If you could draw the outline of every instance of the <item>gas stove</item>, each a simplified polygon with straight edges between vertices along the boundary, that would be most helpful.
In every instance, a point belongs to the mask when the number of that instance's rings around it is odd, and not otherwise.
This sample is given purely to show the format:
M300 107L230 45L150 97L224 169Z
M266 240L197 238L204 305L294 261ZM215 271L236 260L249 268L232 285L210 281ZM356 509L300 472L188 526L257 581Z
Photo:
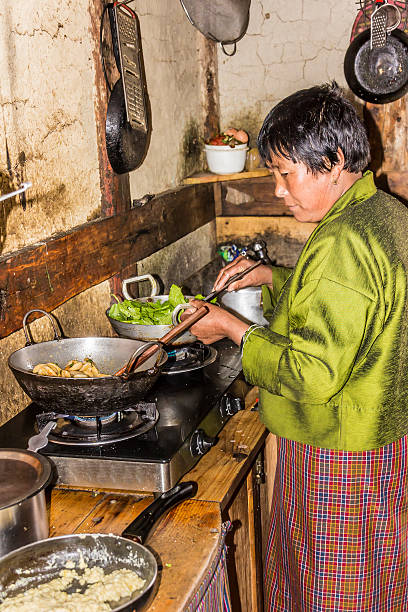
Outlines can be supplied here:
M47 413L44 408L32 403L0 428L0 447L27 448L29 438L38 432L48 421L55 421L56 425L48 436L48 444L38 452L49 457L55 466L58 484L81 488L98 488L159 493L169 490L217 442L217 435L231 416L244 407L244 400L248 387L243 378L239 348L230 341L223 340L204 352L200 366L194 363L186 367L187 362L180 353L169 355L170 366L141 403L103 418L78 418L56 413Z

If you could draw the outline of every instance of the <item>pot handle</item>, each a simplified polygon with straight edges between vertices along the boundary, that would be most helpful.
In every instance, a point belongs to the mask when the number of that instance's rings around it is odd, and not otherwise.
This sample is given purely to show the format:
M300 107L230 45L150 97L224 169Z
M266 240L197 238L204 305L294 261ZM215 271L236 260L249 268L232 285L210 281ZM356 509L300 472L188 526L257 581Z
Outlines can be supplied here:
M30 345L35 344L30 331L27 325L27 320L30 315L35 312L39 312L48 317L52 325L54 332L54 340L61 340L62 336L59 335L54 318L47 312L41 309L32 309L26 313L23 319L23 328L26 339L26 346Z
M172 324L175 326L180 323L179 318L180 313L185 310L189 308L192 308L192 305L188 303L183 303L177 305L172 312Z
M127 292L127 286L132 283L137 282L144 280L149 280L151 287L151 292L149 298L158 295L159 291L159 285L156 279L150 274L143 274L145 275L135 276L124 280L122 284L122 292L125 298L129 300L135 299Z
M179 483L169 490L161 495L146 508L123 532L122 536L141 543L145 541L149 533L158 519L170 509L181 502L192 497L197 493L198 487L197 483L193 481Z

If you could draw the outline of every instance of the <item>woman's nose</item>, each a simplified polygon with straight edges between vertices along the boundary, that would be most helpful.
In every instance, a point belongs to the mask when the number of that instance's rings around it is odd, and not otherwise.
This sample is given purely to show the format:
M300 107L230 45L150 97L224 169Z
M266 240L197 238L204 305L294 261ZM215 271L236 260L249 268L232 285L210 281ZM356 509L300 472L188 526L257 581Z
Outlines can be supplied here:
M276 181L275 190L275 196L280 198L284 198L287 194L288 193L286 188L281 180L277 179Z

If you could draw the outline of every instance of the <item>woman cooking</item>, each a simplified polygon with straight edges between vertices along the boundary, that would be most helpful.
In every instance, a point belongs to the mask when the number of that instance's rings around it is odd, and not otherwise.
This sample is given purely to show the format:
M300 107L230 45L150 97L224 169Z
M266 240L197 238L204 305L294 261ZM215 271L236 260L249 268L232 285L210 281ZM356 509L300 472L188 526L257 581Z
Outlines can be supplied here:
M210 312L190 330L207 344L227 336L242 347L243 371L249 382L260 387L260 416L267 428L277 436L278 454L265 573L266 609L285 612L314 611L408 611L408 482L407 453L408 411L408 211L400 202L375 187L372 172L364 171L369 161L369 147L366 133L352 105L345 99L335 83L296 92L275 106L266 117L258 138L259 151L276 179L275 192L299 222L318 222L293 270L262 265L228 288L234 290L250 285L262 285L264 312L270 326L248 325L225 310L210 305ZM220 289L233 274L252 265L242 256L220 271L213 288Z

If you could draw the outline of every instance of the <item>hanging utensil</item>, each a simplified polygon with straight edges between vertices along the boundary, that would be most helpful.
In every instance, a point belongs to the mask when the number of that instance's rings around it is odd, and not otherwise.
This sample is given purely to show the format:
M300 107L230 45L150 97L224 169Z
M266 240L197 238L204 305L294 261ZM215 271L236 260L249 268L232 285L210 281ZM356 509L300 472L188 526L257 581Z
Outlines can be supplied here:
M376 7L371 16L371 30L370 43L371 49L385 46L387 41L387 34L398 27L401 22L401 13L399 9L396 5L388 3L388 0L376 0Z
M106 120L106 144L109 161L114 171L119 174L131 171L140 166L146 155L150 140L150 125L148 107L147 88L144 71L139 22L136 13L124 3L114 3L108 5L113 47L116 64L121 76L113 88L108 104Z
M246 33L249 21L250 0L180 0L182 6L191 24L195 27L207 38L213 41L221 44L222 49L225 54L230 56L235 54L236 50L236 44ZM233 45L232 51L228 52L225 47L228 43Z
M408 91L408 38L404 31L407 19L407 9L402 7L404 3L391 4L384 0L379 0L375 2L360 2L361 7L352 29L351 42L344 59L344 71L347 82L350 88L357 96L366 101L377 104L389 103L402 97ZM405 25L399 30L402 17Z

